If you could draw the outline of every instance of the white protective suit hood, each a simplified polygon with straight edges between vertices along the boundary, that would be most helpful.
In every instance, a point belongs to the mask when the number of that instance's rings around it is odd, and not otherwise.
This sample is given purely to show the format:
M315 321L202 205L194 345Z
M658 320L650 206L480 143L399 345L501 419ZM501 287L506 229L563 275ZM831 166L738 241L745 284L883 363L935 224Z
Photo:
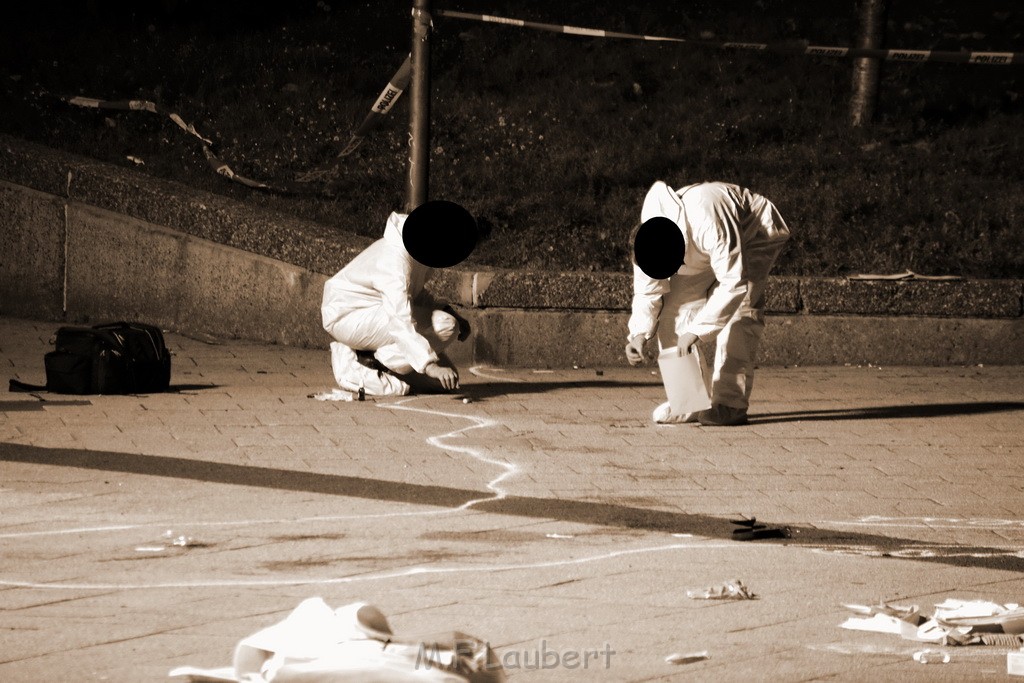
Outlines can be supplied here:
M388 244L401 249L405 252L405 248L402 236L405 222L408 218L408 214L392 212L389 216L386 222L384 232L382 237Z
M657 181L652 186L645 197L641 212L641 223L656 217L667 217L679 226L683 225L684 212L682 203L675 190L662 181Z

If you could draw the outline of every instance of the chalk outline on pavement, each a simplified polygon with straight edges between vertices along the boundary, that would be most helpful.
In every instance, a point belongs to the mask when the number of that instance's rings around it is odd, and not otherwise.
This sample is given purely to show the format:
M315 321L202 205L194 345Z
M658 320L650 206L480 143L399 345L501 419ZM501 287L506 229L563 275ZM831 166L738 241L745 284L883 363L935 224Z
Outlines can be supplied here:
M736 544L707 542L703 543L673 544L629 549L578 558L531 563L452 567L414 567L403 570L321 579L232 580L188 582L168 582L144 584L114 583L46 583L0 579L0 586L42 589L75 590L129 590L216 587L321 585L329 585L401 578L429 574L447 574L515 571L585 564L629 555L676 550L733 548ZM519 471L519 466L513 463L488 457L474 447L446 445L443 441L470 430L501 425L496 420L463 414L405 406L416 397L392 403L377 404L379 408L404 410L453 418L468 419L475 424L426 438L426 442L437 449L462 453L478 461L497 466L505 471L487 483L486 487L495 493L492 497L474 499L450 510L397 513L385 513L324 518L306 518L306 522L316 520L382 518L417 515L448 514L467 510L478 503L508 497L508 491L500 486L501 482ZM128 530L137 528L162 527L167 525L146 524L142 525L124 525L56 530L45 532L18 532L11 534L0 534L2 538ZM242 525L251 526L263 523L279 523L297 520L242 520L231 522L206 522L206 526L221 525ZM476 366L469 370L479 376L485 377ZM522 381L513 379L492 377L504 381Z

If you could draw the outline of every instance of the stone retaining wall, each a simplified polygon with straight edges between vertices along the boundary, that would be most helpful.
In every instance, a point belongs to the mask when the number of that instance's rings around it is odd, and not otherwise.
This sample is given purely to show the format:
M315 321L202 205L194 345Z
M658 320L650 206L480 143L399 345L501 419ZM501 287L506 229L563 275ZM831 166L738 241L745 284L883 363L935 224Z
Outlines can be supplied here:
M369 243L367 239L120 168L0 135L0 314L64 322L85 322L118 318L145 320L175 331L316 347L329 342L319 323L319 303L324 281ZM1024 280L858 281L841 278L772 277L766 294L769 319L761 354L763 364L1015 364L1024 362ZM477 329L472 342L452 354L457 361L549 366L621 364L632 279L624 273L498 271L466 265L438 274L431 288L464 308Z

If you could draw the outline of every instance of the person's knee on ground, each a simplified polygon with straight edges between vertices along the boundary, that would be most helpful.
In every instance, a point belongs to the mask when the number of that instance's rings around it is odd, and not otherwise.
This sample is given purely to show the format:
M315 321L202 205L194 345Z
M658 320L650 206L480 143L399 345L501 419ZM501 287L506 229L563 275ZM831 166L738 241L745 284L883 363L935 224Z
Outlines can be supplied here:
M402 379L382 370L372 368L360 362L355 351L351 347L336 341L330 344L332 370L337 384L346 391L358 392L361 388L368 396L403 396L409 393L410 385Z

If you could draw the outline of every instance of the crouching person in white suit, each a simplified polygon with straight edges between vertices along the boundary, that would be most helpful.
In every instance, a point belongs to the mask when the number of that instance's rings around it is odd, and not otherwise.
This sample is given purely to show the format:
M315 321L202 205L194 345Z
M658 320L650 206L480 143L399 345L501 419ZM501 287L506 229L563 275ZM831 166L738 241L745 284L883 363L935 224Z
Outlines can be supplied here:
M713 370L708 377L712 359L701 356L706 381L710 379L711 409L697 414L673 415L667 402L653 411L656 422L699 422L706 425L732 425L745 424L753 382L756 353L764 325L765 288L768 274L791 233L775 206L765 197L733 184L707 181L675 190L659 180L650 188L643 204L640 227L634 243L634 291L626 352L630 364L642 363L645 342L657 334L659 349L678 346L680 353L698 352L696 342L714 343Z
M465 209L449 202L428 202L409 214L391 213L382 236L325 283L321 312L324 329L335 339L331 345L332 370L340 388L373 396L407 395L410 391L455 390L459 385L459 373L444 353L444 348L456 338L463 342L470 334L470 325L449 306L438 303L424 288L435 268L453 266L465 259L476 245L477 224Z

